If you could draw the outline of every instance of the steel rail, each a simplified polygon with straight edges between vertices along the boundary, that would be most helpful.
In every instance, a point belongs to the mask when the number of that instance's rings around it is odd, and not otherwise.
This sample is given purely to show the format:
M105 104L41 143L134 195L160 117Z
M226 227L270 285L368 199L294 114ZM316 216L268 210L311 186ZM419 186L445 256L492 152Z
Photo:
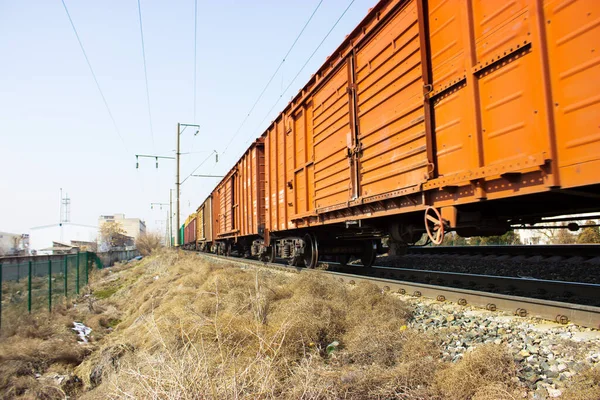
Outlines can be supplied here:
M383 290L418 297L434 299L441 302L450 301L462 306L468 305L482 308L492 311L505 311L521 317L538 318L565 324L569 323L592 328L600 329L600 307L591 306L525 297L494 293L461 288L441 286L425 283L409 282L400 280L324 270L314 270L258 261L250 259L242 259L220 256L208 253L196 253L200 257L216 259L223 261L250 266L271 268L288 272L307 273L318 273L326 275L345 283L353 285L360 282L367 282L374 283Z
M475 290L477 289L488 292L511 294L528 294L536 298L549 299L560 299L567 302L600 306L600 284L561 281L480 274L462 273L378 266L360 271L369 276L414 282L429 283L441 286L463 287ZM347 267L340 267L339 272L351 273L355 270Z
M600 245L583 245L513 245L465 246L441 246L411 247L407 248L407 254L422 255L445 255L449 254L462 255L483 255L487 256L491 255L530 256L543 256L550 257L554 256L567 257L578 257L589 258L600 257Z

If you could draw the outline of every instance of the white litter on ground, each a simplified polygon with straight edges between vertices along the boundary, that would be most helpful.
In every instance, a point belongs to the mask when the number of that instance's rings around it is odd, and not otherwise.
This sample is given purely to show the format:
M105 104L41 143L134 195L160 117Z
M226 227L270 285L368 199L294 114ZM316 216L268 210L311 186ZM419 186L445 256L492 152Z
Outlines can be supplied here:
M73 330L77 332L79 337L83 343L88 343L88 341L87 337L92 331L92 329L79 322L73 322L74 328L72 328Z

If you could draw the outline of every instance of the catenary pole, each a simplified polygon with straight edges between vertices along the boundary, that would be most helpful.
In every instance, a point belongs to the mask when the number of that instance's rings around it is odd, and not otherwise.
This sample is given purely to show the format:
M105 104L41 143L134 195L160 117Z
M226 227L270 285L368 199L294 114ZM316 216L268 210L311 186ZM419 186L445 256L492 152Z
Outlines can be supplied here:
M178 123L177 126L176 154L176 225L175 246L177 247L180 245L179 240L180 240L179 236L180 216L180 123Z

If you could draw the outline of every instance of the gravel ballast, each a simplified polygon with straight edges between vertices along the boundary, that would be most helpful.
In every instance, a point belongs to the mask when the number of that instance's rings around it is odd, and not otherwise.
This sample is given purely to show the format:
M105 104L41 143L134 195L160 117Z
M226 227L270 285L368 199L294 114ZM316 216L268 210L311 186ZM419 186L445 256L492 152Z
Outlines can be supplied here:
M518 378L520 385L534 392L533 399L563 398L562 394L572 378L578 373L600 363L600 331L571 325L561 325L540 320L517 317L497 312L491 312L471 307L464 307L449 303L442 303L422 298L416 299L409 296L398 295L414 307L414 316L409 327L425 332L436 332L442 343L442 356L445 361L457 362L478 346L487 343L503 344L508 346L519 368Z

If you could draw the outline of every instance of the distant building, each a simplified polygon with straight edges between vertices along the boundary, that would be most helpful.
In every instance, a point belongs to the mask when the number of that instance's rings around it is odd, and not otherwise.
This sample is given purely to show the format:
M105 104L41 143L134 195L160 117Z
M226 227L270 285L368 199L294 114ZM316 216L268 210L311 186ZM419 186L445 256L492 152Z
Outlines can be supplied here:
M96 252L97 250L97 242L95 241L72 240L71 240L71 246L77 247L80 251L87 251Z
M134 242L141 235L145 234L146 230L145 222L138 218L125 218L125 214L116 214L112 215L101 215L98 220L98 229L101 230L103 224L109 222L118 222L121 226L125 232L125 235L132 238Z
M75 246L69 244L57 242L53 242L52 246L47 248L39 249L39 253L56 255L58 254L62 254L77 253L79 249Z
M40 254L53 254L52 248L57 247L80 247L78 243L85 242L96 242L98 234L98 227L77 224L67 222L60 224L56 224L31 228L30 241L30 248ZM60 243L60 246L55 246L54 243ZM61 249L56 250L61 252Z
M29 250L30 243L28 234L17 234L5 232L0 232L0 256L7 255L20 255L27 254Z

